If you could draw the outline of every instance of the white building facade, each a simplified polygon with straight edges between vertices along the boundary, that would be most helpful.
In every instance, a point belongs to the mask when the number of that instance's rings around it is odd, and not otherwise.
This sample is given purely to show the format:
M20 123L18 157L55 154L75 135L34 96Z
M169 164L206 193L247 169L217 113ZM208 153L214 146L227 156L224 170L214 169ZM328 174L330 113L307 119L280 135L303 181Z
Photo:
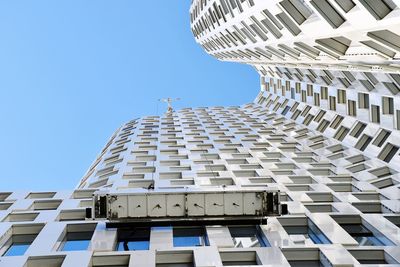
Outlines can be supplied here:
M0 192L0 266L26 267L171 266L376 266L400 266L400 157L399 153L400 121L400 74L398 62L400 49L400 0L194 0L190 9L191 27L197 42L211 55L223 61L233 61L253 65L260 75L261 89L254 102L237 107L189 108L159 116L149 116L127 122L115 132L75 189L56 192ZM201 224L198 216L186 216L186 224L166 225L152 219L140 226L129 224L110 226L107 220L88 218L87 208L94 210L93 195L99 192L117 192L129 194L162 193L165 202L175 192L209 192L215 190L241 193L247 190L264 190L279 189L282 202L288 205L288 215L268 217L266 224L250 221ZM138 206L148 214L155 211L169 214L173 208L148 201ZM120 215L134 208L130 201L115 206ZM242 215L245 201L232 202ZM207 199L194 204L198 210L205 210ZM213 200L216 212L224 204ZM139 220L147 219L145 214Z

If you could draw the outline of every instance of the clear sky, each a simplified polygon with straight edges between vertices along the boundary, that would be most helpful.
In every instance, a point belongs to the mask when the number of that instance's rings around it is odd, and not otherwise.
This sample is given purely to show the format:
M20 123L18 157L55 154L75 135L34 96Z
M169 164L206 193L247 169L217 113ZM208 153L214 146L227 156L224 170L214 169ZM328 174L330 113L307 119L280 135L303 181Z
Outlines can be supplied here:
M170 96L183 98L175 108L223 105L238 105L253 101L259 89L259 80L256 71L249 66L218 61L205 53L192 36L189 24L189 12L190 0L24 0L0 1L0 183L0 191L13 190L57 190L74 188L87 169L115 130L123 123L139 116L161 114L166 107L157 101L158 98Z

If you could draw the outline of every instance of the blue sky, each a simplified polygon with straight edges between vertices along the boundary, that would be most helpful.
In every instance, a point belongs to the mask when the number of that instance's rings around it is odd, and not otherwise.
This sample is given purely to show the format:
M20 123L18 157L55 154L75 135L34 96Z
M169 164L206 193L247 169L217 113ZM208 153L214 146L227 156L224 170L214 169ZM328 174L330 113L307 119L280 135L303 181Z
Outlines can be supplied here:
M121 0L31 0L0 1L0 167L1 190L50 190L73 189L115 129L128 120L139 116L160 114L166 107L156 99L169 96L182 98L175 108L220 105L238 105L252 101L259 90L259 80L256 72L249 66L218 61L205 53L195 42L190 30L188 12L191 0L149 0L143 1Z

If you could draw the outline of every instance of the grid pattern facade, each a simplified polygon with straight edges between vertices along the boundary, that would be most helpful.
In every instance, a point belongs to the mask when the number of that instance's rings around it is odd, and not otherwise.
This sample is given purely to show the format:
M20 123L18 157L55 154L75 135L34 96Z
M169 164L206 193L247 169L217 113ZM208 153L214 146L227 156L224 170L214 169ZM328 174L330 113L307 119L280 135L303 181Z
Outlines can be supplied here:
M398 61L400 57L400 2L393 0L322 0L318 1L308 0L275 0L271 1L255 0L205 0L193 2L191 9L191 28L197 42L204 48L206 52L220 60L244 63L254 66L263 80L280 89L271 90L272 94L337 112L342 115L354 117L364 122L377 124L384 128L400 130L400 110L399 106L400 78Z
M0 266L26 267L47 266L55 267L144 266L173 267L250 266L400 266L400 155L398 142L400 133L400 76L397 59L400 48L400 0L194 0L190 10L191 27L196 40L209 54L223 61L233 61L253 65L260 75L261 90L253 103L235 107L189 108L159 116L149 116L129 121L115 132L75 189L56 192L0 192ZM85 209L93 205L92 198L93 192L110 189L125 192L182 190L186 192L200 188L206 190L218 188L240 189L247 188L279 188L282 201L288 205L289 215L268 218L267 224L184 227L107 228L104 220L86 219Z
M29 235L34 236L25 255L0 257L2 266L90 266L230 266L234 265L295 266L302 263L306 266L356 266L360 264L373 262L397 264L400 260L399 173L384 161L366 156L359 150L327 136L297 121L268 110L264 104L251 103L240 107L226 107L184 109L162 117L146 117L128 122L115 133L75 190L62 192L26 192L2 193L0 228L3 253L10 247L10 239L20 236ZM289 216L269 218L267 225L236 227L226 226L208 226L202 229L201 235L206 241L193 245L184 242L182 248L176 236L183 231L193 231L193 228L152 228L148 230L148 248L121 252L119 229L106 229L104 221L85 220L85 207L91 207L91 195L95 190L109 188L134 191L149 188L159 189L180 188L187 190L194 187L214 188L221 187L276 187L280 189L283 201L289 205ZM74 251L65 250L71 235L88 241L84 247ZM364 235L359 236L351 231L355 227L362 227Z

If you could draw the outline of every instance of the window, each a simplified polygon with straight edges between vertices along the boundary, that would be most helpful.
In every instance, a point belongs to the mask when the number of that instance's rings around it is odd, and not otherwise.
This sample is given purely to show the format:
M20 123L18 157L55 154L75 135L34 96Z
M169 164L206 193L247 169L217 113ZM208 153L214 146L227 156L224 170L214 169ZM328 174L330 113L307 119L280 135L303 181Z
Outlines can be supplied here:
M59 200L35 200L32 205L32 209L35 210L56 210L61 203L63 201Z
M311 204L309 205L304 205L310 212L315 213L323 213L327 212L329 213L338 211L330 204Z
M71 210L62 210L59 215L59 221L74 221L78 220L80 221L84 221L86 216L86 212L85 209L73 209ZM90 206L89 204L88 206Z
M1 203L0 204L0 210L6 210L10 208L13 203L11 202L3 202Z
M330 244L330 242L326 237L313 223L309 222L309 226L304 225L288 226L284 226L284 228L289 235L292 240L297 244Z
M3 221L12 222L19 222L30 221L34 221L38 215L40 213L21 213L13 212L9 214Z
M321 258L325 258L323 253L317 248L311 248L313 247L305 248L300 248L300 247L295 249L291 248L282 248L282 252L285 257L288 261L291 267L320 267L324 266L321 261Z
M49 198L53 198L55 194L55 192L35 192L30 193L27 197L27 199L32 199Z
M339 89L337 90L338 104L345 104L346 102L346 91L344 90Z
M390 162L393 157L395 156L399 149L399 147L395 146L390 143L389 143L385 145L385 146L378 156L378 158L386 162Z
M121 251L147 250L149 249L150 239L150 228L145 228L122 229L118 229L118 239L117 246L116 250Z
M358 242L360 246L389 246L394 245L390 240L380 233L371 227L364 224L360 216L356 215L340 215L331 217L350 235Z
M7 256L19 256L24 255L29 247L33 242L44 226L43 224L29 224L27 225L19 224L12 226L10 231L11 235L5 234L0 241L2 244L4 240L5 241L3 246L0 250L0 255Z
M365 93L358 93L358 98L359 108L362 109L368 109L369 107L369 95Z
M79 190L75 190L72 196L73 199L79 199L88 198L92 198L92 196L95 190L91 189L77 189Z
M371 121L375 123L380 123L380 107L375 105L371 105Z
M397 264L399 263L395 260L387 253L383 250L379 250L373 249L364 250L350 249L349 251L356 260L361 264Z
M221 261L223 266L241 266L243 265L248 266L261 265L258 259L257 254L255 251L223 251L225 252L220 252Z
M293 88L292 87L290 92L291 94L291 99L295 99L295 89Z
M321 87L320 92L321 90L321 99L327 100L328 98L328 88L326 87Z
M372 137L369 136L365 134L362 135L362 136L356 144L355 148L360 149L358 150L364 151L368 145L369 145L372 140Z
M351 116L356 116L357 114L356 106L356 102L351 100L348 100L348 115Z
M396 124L395 126L397 130L400 130L400 110L396 110Z
M356 138L358 138L360 135L364 130L366 128L366 124L359 122L358 121L352 130L351 129L350 136L352 136Z
M301 116L304 116L302 117L306 116L311 109L311 106L306 106L301 113Z
M334 129L337 129L341 122L343 121L344 117L340 116L341 115L336 115L333 121L331 122L330 127Z
M320 122L322 118L326 113L326 111L320 110L317 114L314 120L314 121L319 122Z
M23 266L30 267L40 267L44 266L51 267L61 267L64 261L65 257L65 255L53 255L51 256L37 256L29 257L25 265Z
M28 236L20 236L20 238L24 238L24 240L18 241L12 241L12 243L3 256L17 256L24 255L26 251L29 247L33 240L30 240Z
M285 83L286 91L289 91L291 87L290 81L286 81Z
M258 226L230 226L229 229L235 247L247 248L248 247L266 247L270 246L270 245L268 241L262 232L261 228Z
M317 126L317 131L322 132L324 132L328 126L329 125L329 121L325 120L322 120L318 127Z
M193 264L194 258L193 251L184 251L178 250L180 251L157 251L156 254L156 267L194 267L194 262Z
M332 96L329 96L329 109L335 111L336 109L336 97Z
M394 113L394 102L392 97L382 97L382 110L383 114L388 114L393 115Z
M306 92L305 90L302 90L301 93L302 102L306 102L307 101Z
M6 200L11 194L12 193L6 192L0 192L0 202L2 202Z
M363 225L361 223L359 224L340 224L341 227L347 232L358 242L360 246L380 246L393 245L393 243L385 237L383 235L379 236L375 236L372 231L371 231Z
M348 133L349 131L349 129L343 126L342 125L336 133L335 132L334 138L340 141L344 141L343 140Z
M286 115L290 108L289 106L286 106L281 113L282 115Z
M297 82L295 86L296 92L298 95L301 91L301 84Z
M311 84L307 84L307 96L313 96L313 85Z
M400 228L400 216L385 216L385 218L395 225Z
M174 227L173 230L173 243L174 247L181 247L202 246L207 246L208 242L205 229L204 227Z
M130 255L128 254L121 255L115 254L111 254L107 255L93 255L92 258L92 263L91 267L128 267L129 265L130 259Z
M319 106L320 106L320 94L318 93L314 93L314 105Z
M59 250L64 251L68 251L87 250L94 232L96 224L69 224L66 228L66 232L62 240L60 245Z
M314 118L314 116L310 114L309 115L308 114L303 122L304 125L309 125Z
M385 142L390 135L391 133L390 131L384 130L382 129L379 133L375 139L372 144L378 147L381 147Z

